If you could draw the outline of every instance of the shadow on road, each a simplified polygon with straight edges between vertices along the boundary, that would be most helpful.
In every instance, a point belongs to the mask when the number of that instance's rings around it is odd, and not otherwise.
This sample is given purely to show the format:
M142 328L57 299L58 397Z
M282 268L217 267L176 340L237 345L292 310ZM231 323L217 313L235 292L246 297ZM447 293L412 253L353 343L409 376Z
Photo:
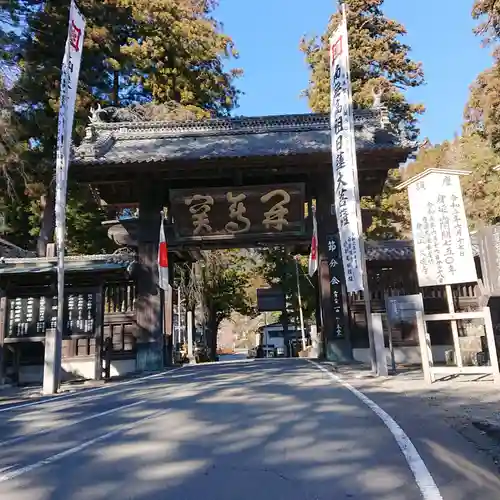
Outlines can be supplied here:
M98 393L47 406L43 410L31 408L0 416L0 441L50 428L54 431L0 449L0 468L6 473L89 442L115 430L117 434L68 454L53 462L0 484L0 496L13 500L28 498L33 500L172 499L204 500L293 499L313 500L355 498L381 500L422 498L392 436L377 417L346 389L335 385L327 376L301 361L289 361L188 367L162 380L153 380L139 386L129 386L114 394ZM490 465L442 422L424 417L420 402L407 398L397 401L380 392L371 391L370 395L405 428L411 429L411 438L446 495L444 500L497 499L500 483ZM136 404L115 412L87 420L77 425L68 424L120 407ZM156 413L163 412L148 420L141 420Z

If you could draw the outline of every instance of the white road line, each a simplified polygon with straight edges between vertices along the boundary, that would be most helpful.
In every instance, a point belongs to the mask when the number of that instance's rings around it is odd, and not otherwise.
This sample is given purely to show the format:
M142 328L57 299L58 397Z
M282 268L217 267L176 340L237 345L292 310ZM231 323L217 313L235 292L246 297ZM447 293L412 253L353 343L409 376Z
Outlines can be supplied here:
M23 467L12 469L0 476L0 483L8 481L18 477L24 474L61 460L62 459L75 454L95 444L106 440L125 431L131 430L139 424L152 419L161 414L166 414L169 410L159 410L148 416L128 424L123 425L114 430L104 434L85 442L56 454L50 456L37 462L28 465Z
M413 475L424 500L443 500L440 491L427 467L418 452L416 448L408 436L394 419L373 401L360 391L355 388L341 378L317 363L306 359L311 364L326 374L332 379L342 385L352 393L374 412L382 421L392 434L403 454Z
M16 404L0 408L0 413L12 411L19 409L37 406L59 402L74 398L78 396L83 396L108 389L116 388L132 384L138 384L148 380L162 377L170 374L182 369L184 367L180 367L159 373L137 378L122 382L118 382L94 388L88 389L77 390L74 392L67 394L65 393L47 398L26 403ZM110 390L106 395L112 395L122 391L114 391Z
M145 400L141 400L127 405L123 405L112 409L95 414L92 414L79 420L68 422L58 425L55 427L42 429L38 431L27 434L16 436L0 442L0 450L2 446L12 445L28 440L31 438L55 432L65 428L80 424L87 421L112 414L116 412L136 406L145 402Z

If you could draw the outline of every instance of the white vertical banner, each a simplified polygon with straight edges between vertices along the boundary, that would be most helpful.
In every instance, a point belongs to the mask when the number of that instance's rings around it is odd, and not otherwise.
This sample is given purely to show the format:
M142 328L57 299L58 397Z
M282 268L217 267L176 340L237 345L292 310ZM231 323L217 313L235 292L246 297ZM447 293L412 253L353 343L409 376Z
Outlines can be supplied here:
M64 293L65 289L64 270L67 182L75 105L83 44L85 21L83 17L72 0L70 7L68 33L61 70L60 91L60 107L58 121L58 126L56 160L55 230L57 254L57 318L55 336L47 333L45 346L43 394L54 394L58 390L60 382L61 354L62 341L64 328Z
M359 203L359 194L357 182L357 167L351 81L350 80L347 21L344 14L342 21L330 40L330 69L331 121L332 160L335 206L338 225L347 292L355 292L364 290L363 277L363 253L361 248L362 240Z
M68 33L61 72L60 95L60 106L58 122L57 150L56 161L56 201L55 205L56 241L58 255L64 255L65 235L67 183L75 105L83 45L85 22L84 18L72 0L70 10Z

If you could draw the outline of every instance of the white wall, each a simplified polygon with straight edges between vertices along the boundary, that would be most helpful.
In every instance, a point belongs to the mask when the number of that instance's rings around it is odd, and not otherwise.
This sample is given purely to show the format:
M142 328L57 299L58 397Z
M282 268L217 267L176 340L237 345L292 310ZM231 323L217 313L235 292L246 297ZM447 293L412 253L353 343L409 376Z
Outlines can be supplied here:
M62 369L62 380L66 381L74 379L85 379L92 380L95 376L95 362L94 358L67 358L62 361L61 367ZM19 383L33 383L42 382L43 378L43 365L29 365L20 367ZM130 360L116 360L112 362L110 371L111 377L119 376L135 372L136 370L136 362L134 358Z

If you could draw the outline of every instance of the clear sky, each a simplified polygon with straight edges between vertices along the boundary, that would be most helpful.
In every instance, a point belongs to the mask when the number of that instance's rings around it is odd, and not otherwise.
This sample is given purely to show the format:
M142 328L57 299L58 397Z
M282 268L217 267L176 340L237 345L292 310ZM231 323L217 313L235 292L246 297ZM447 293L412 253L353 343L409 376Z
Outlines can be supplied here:
M307 86L308 72L298 47L302 34L322 34L337 2L330 0L244 0L221 0L217 16L224 24L225 32L233 37L240 52L240 58L236 65L244 69L245 75L237 84L245 94L241 98L239 107L234 114L241 115L261 115L299 113L308 111L306 99L300 97L300 91ZM428 137L435 143L452 138L454 133L460 131L463 111L468 95L468 88L479 72L490 65L490 50L481 47L480 40L471 33L474 26L470 13L473 0L385 0L386 15L406 25L408 33L406 41L412 48L412 58L423 62L427 85L410 91L408 97L410 101L424 103L427 110L421 121L421 137Z

